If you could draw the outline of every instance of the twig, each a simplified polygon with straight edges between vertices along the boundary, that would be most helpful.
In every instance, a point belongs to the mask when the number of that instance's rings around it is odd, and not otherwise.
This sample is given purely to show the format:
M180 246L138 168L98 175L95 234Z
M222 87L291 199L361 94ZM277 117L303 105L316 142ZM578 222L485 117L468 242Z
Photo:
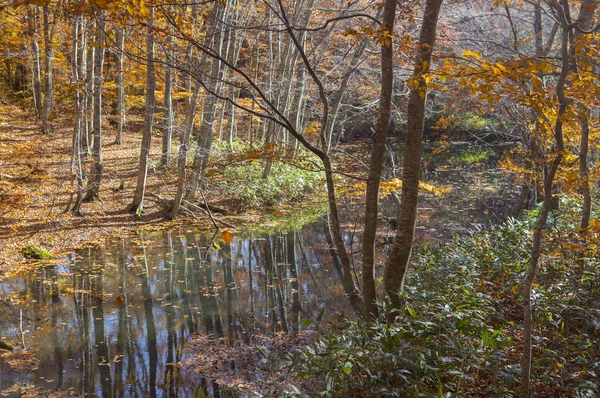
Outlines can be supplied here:
M204 194L203 189L200 189L200 192L203 199L204 203L206 207L206 212L217 231L220 230L220 229L212 215L210 208L208 205L206 198Z
M237 228L236 226L220 219L213 216L212 218L217 222L218 222L230 228ZM199 206L196 205L184 199L184 200L188 205L193 207L201 211L205 214L207 214L205 210Z

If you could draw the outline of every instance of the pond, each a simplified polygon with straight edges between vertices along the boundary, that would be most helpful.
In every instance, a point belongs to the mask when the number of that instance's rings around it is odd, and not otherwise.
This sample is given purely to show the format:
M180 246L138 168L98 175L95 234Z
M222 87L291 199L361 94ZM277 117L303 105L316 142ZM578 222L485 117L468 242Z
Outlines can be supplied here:
M99 397L183 397L227 394L213 381L176 365L186 359L184 350L190 335L199 333L235 346L244 345L255 335L283 333L298 334L305 319L329 318L342 311L351 312L340 277L340 269L332 258L328 242L326 216L295 231L268 233L236 232L230 244L226 244L221 235L205 231L139 232L133 237L107 239L103 247L81 249L52 265L39 265L0 276L1 339L13 342L23 342L38 362L22 364L23 369L0 359L0 396L19 396L13 387L17 383ZM506 196L512 185L507 174L494 168L441 167L430 175L430 182L437 187L445 187L444 194L425 194L421 197L416 243L442 242L453 233L462 232L501 218L508 205ZM362 213L355 209L345 212L346 240L353 253L360 253L360 236L351 226L360 225ZM382 221L380 261L385 255L385 237L393 234L391 226ZM392 219L395 213L394 201L389 200L383 211Z

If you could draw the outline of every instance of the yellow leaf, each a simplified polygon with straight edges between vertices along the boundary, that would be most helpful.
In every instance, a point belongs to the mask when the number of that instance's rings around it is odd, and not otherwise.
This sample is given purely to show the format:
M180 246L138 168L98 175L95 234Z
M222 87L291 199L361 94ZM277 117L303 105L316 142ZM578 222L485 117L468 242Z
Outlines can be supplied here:
M473 57L479 59L481 59L482 58L480 54L478 52L467 50L465 50L463 54L466 57Z

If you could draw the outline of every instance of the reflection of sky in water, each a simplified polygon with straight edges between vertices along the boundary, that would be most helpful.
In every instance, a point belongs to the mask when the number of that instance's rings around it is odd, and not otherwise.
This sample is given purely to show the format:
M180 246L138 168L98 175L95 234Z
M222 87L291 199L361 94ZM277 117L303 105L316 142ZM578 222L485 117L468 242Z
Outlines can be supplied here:
M211 383L169 364L182 360L183 345L190 333L210 334L231 344L248 342L254 334L284 331L294 333L301 329L300 320L315 318L324 306L328 315L348 309L335 268L330 258L322 224L317 223L298 232L248 239L235 239L230 246L215 238L220 250L212 246L210 235L189 233L182 235L162 233L109 241L103 249L84 249L76 252L74 262L44 267L3 280L0 284L0 300L10 302L14 311L0 319L2 336L13 342L20 341L18 310L23 308L26 345L40 361L38 370L30 374L14 372L6 363L0 362L0 391L20 381L26 381L41 387L71 389L78 393L96 394L100 397L149 396L189 397L201 386L209 393L215 388Z

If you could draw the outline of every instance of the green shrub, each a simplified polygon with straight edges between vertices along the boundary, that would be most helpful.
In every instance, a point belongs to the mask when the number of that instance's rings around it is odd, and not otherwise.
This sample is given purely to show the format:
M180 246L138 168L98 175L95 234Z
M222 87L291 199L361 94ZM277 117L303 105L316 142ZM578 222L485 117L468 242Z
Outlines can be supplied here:
M219 170L220 178L217 186L227 192L232 200L238 203L241 208L271 206L314 197L323 191L324 173L314 170L315 159L304 151L297 151L296 155L298 160L283 159L274 161L269 178L262 178L265 165L265 159L247 158L246 152L249 151L249 144L241 142L234 142L233 146L234 152L227 157L228 164ZM215 149L215 157L219 163L219 157L231 150L227 143L219 143Z
M390 323L384 316L369 324L344 318L320 336L313 345L306 346L285 360L306 393L328 396L400 396L404 397L489 396L510 397L516 395L519 389L522 322L521 284L528 266L532 231L538 209L526 214L525 220L514 220L460 237L439 247L421 246L416 249L406 283L404 313ZM596 307L600 297L600 261L595 256L594 245L580 241L587 239L591 242L599 237L576 234L580 208L576 199L563 198L561 207L567 211L551 215L534 290L534 361L533 366L534 396L598 396L597 377L600 373L600 310ZM382 307L382 314L389 313L390 309Z

